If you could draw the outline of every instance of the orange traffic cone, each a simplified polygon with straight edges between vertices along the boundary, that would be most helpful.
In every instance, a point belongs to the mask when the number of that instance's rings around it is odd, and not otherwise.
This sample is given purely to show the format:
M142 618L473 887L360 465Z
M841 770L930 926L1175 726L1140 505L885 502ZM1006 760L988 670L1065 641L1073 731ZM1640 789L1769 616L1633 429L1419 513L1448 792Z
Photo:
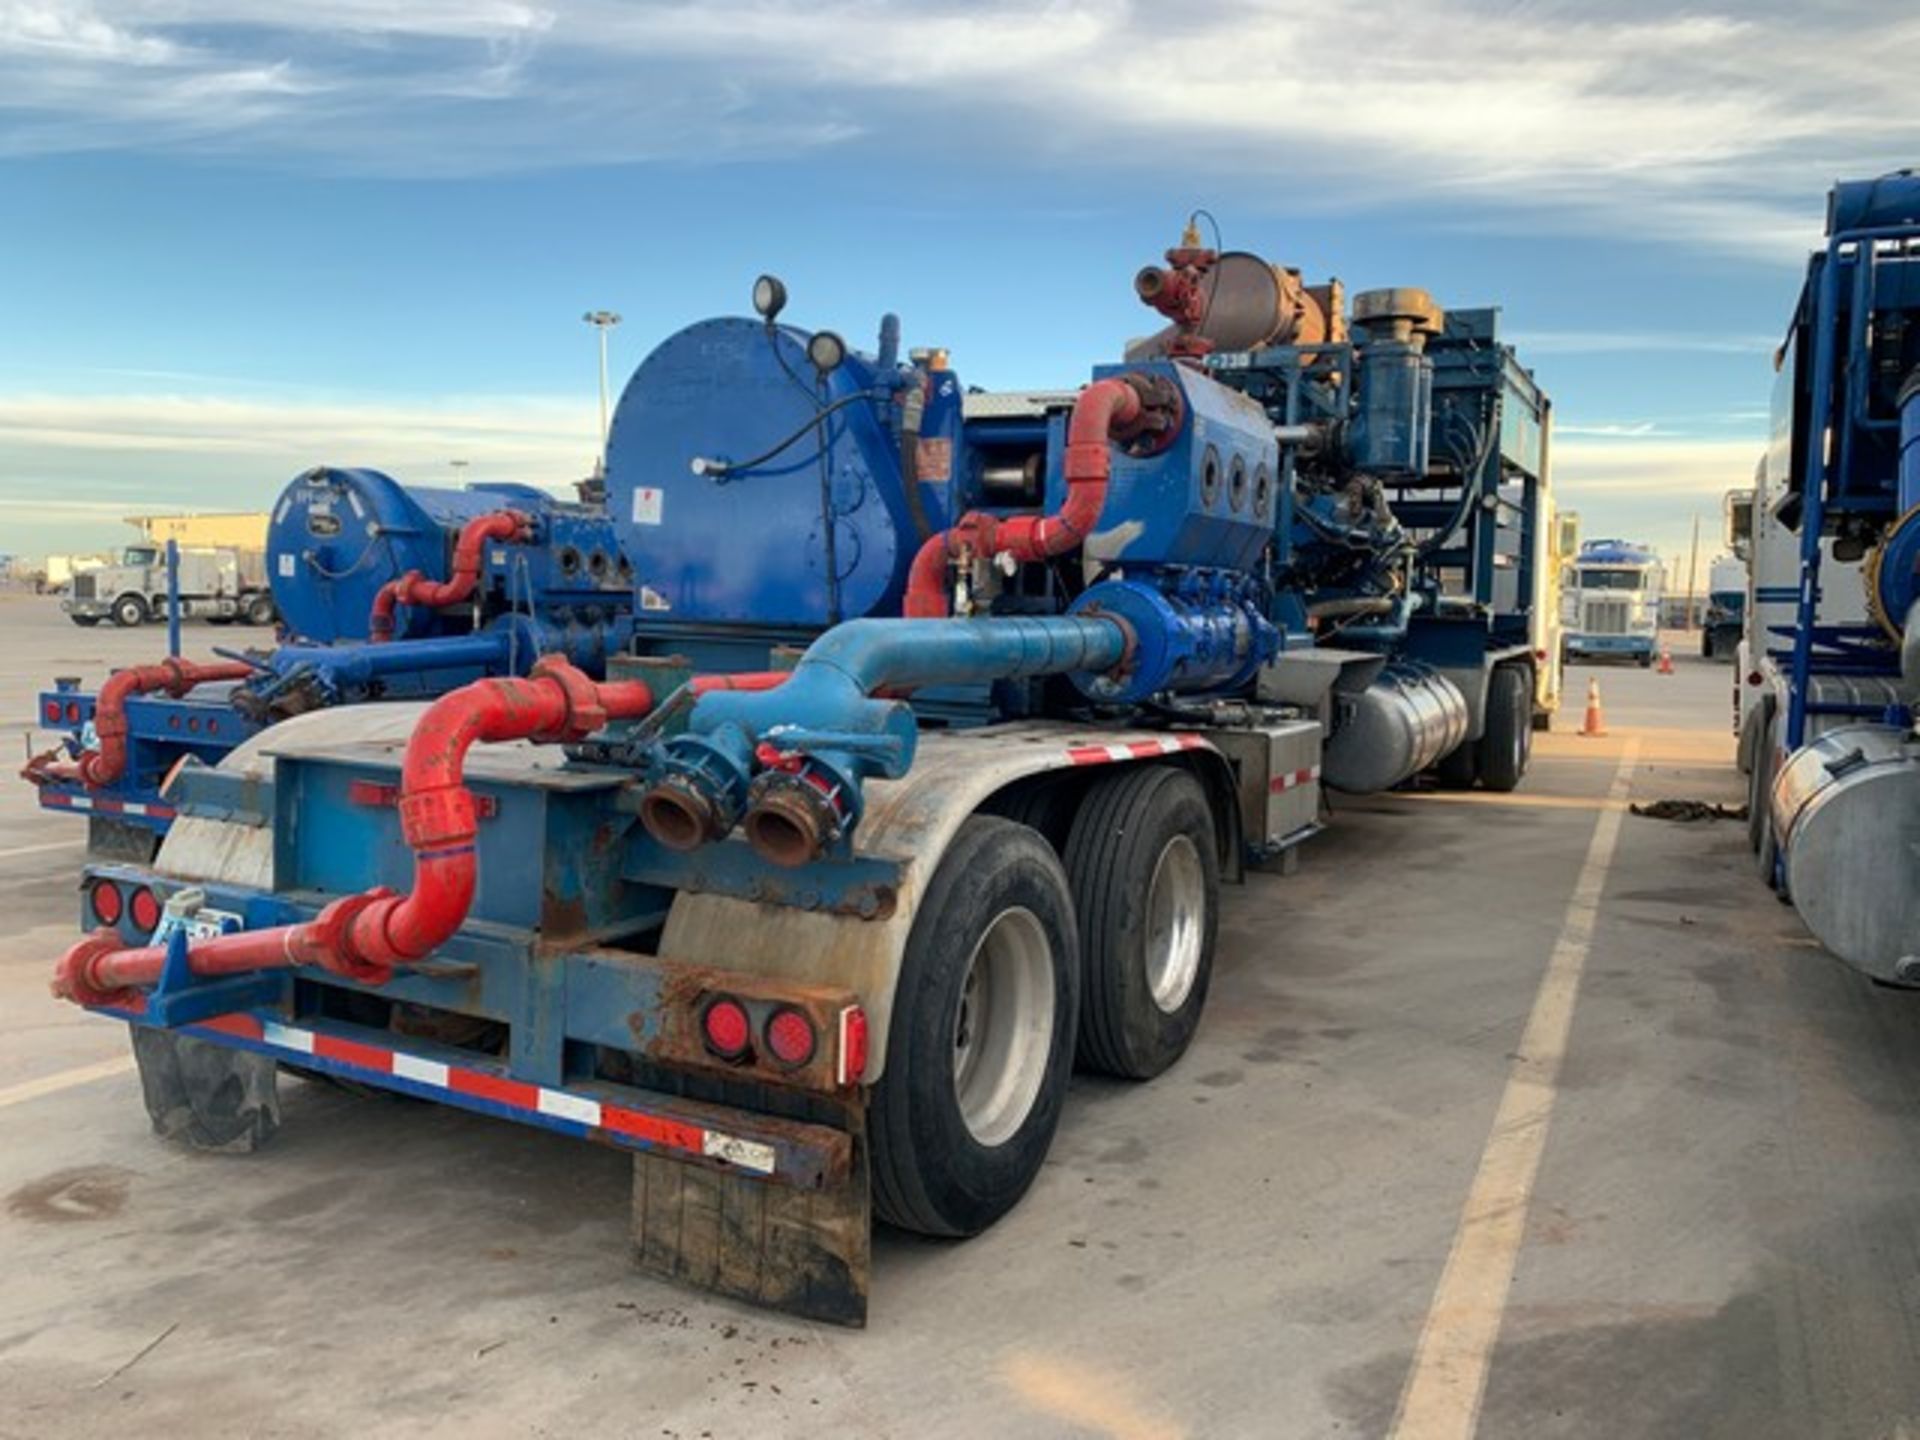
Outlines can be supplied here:
M1659 656L1658 673L1665 675L1670 675L1674 673L1670 650L1671 649L1663 645Z
M1590 737L1604 736L1607 732L1605 728L1599 687L1597 678L1590 678L1588 689L1585 715L1580 735Z

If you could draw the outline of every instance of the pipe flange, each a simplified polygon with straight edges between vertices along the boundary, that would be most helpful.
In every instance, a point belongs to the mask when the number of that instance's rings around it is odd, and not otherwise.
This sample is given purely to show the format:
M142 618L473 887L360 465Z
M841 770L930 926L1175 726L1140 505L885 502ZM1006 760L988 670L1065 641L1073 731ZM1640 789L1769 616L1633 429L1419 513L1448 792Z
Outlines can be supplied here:
M559 688L567 712L561 726L552 731L537 733L530 738L544 742L577 742L603 728L608 720L607 712L599 697L599 686L562 656L550 654L537 661L529 672L530 678L549 680Z
M384 985L393 978L394 967L390 961L372 958L359 951L353 943L352 933L362 915L377 906L385 907L395 900L394 892L385 886L377 886L369 891L342 897L327 905L310 924L310 932L318 953L316 958L321 967L355 981L373 985Z
M738 809L688 775L674 772L653 785L642 796L640 810L642 825L653 839L670 849L685 852L725 837L736 824Z
M53 996L91 1007L117 1005L131 1000L137 992L129 988L101 989L92 982L91 970L95 961L124 947L117 931L103 928L96 930L69 948L58 963L50 988Z
M789 869L821 859L846 833L852 818L846 786L838 783L820 767L805 760L797 770L771 769L762 772L752 784L744 826L749 844L763 858Z

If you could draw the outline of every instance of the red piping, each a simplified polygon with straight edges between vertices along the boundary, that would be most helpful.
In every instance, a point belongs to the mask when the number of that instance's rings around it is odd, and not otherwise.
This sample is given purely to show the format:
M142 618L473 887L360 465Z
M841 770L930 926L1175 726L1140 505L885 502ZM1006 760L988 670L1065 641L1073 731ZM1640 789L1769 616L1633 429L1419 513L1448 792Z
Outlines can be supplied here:
M431 581L415 569L385 584L376 595L369 622L370 638L375 644L388 641L393 635L395 612L400 605L443 608L466 601L476 589L481 571L482 547L489 540L524 542L531 538L533 521L526 513L508 509L476 517L463 526L455 546L451 577L445 582Z
M791 678L791 671L768 671L694 676L686 686L690 693L697 696L716 691L764 691L776 688Z
M1047 516L998 517L982 511L967 512L949 529L928 539L916 554L910 570L904 608L907 618L940 618L949 614L948 560L965 548L984 558L1004 552L1024 563L1068 553L1078 547L1099 521L1111 475L1111 442L1135 432L1143 418L1144 406L1140 389L1126 378L1107 378L1090 383L1077 397L1069 423L1064 464L1067 497L1059 513Z
M104 683L97 698L93 722L98 739L98 750L87 750L73 761L53 760L54 751L36 758L20 773L38 785L51 781L76 781L96 790L116 783L126 771L129 726L124 707L131 696L162 691L177 700L203 683L244 680L254 671L247 662L199 662L170 658L154 664L132 667L115 672Z
M399 808L403 832L414 853L414 887L404 896L381 887L336 900L310 922L228 935L192 945L188 965L197 976L215 976L291 966L319 966L367 983L385 983L396 968L424 959L454 934L465 920L477 885L477 805L463 781L464 757L475 742L526 739L549 743L576 742L611 720L643 716L653 704L651 693L640 680L599 684L557 656L537 661L529 678L481 680L440 698L421 717L406 748ZM88 1005L116 1003L131 989L156 983L166 956L165 946L122 948L116 932L103 928L71 947L56 967L52 993Z

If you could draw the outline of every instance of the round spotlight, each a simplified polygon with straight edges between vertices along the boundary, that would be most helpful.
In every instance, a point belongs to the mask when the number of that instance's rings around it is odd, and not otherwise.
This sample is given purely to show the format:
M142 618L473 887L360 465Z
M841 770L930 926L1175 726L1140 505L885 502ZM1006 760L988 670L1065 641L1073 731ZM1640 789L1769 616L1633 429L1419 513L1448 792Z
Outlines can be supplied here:
M846 346L841 337L830 331L821 331L814 334L807 344L807 358L818 372L825 374L837 368L846 358Z
M767 322L772 323L787 304L787 291L782 281L773 275L764 274L755 279L751 294L752 306L756 313Z

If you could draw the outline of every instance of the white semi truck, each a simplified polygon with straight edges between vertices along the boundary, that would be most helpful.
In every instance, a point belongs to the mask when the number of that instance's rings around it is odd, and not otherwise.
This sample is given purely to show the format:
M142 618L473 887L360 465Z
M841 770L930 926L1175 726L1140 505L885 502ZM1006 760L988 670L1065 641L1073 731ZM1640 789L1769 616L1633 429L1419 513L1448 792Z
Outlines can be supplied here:
M182 547L178 552L178 587L181 616L203 618L212 623L272 624L277 618L262 551L233 547ZM112 564L74 574L63 608L76 625L90 627L109 619L121 627L133 627L166 617L168 600L167 558L164 547L152 543L127 546Z

